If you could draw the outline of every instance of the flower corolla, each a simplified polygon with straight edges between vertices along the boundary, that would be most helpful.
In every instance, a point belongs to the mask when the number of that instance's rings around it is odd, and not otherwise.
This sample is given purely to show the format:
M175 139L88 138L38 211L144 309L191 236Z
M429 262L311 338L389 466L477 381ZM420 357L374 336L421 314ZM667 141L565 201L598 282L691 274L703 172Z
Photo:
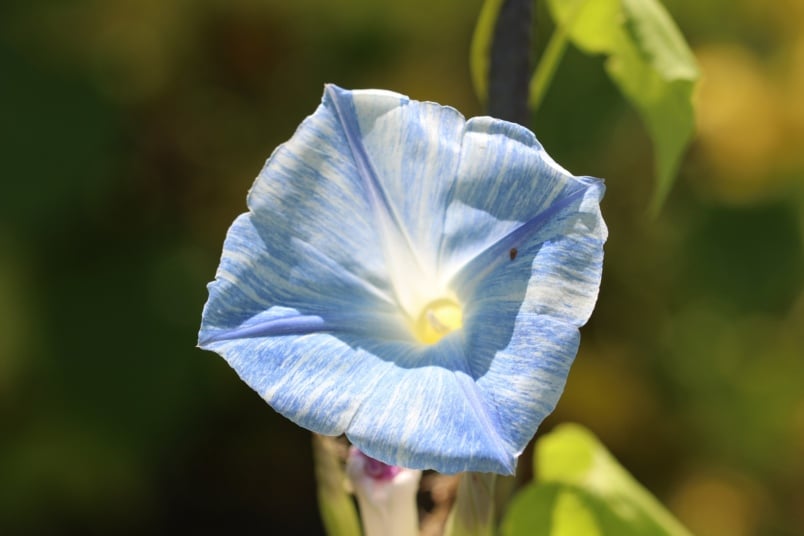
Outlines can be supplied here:
M349 91L328 84L320 107L304 120L290 140L274 150L248 194L248 212L238 217L228 231L220 263L203 314L198 345L221 354L242 378L277 411L302 426L325 435L345 434L363 453L391 465L453 473L463 471L513 473L517 459L543 419L555 408L579 345L579 329L589 318L598 294L607 231L598 207L605 188L599 179L574 176L552 160L529 129L485 116L467 120L455 109L380 90Z

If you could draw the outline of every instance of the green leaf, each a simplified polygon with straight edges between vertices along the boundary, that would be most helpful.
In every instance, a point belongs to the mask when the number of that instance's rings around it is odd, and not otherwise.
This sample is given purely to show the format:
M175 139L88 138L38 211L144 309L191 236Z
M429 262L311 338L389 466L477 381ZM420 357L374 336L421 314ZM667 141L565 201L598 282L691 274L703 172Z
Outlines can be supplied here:
M622 30L619 19L621 18L621 0L548 0L547 5L558 29L566 33L573 44L585 52L590 53L611 53L615 51L618 43L622 38Z
M497 19L504 0L485 0L481 9L470 47L470 72L475 91L481 103L485 106L488 96L488 82L490 66L490 58Z
M590 510L586 507L580 494L566 486L551 483L540 485L531 485L523 489L515 498L501 527L503 536L523 536L527 535L554 536L580 535L587 536L604 536Z
M338 443L336 438L313 434L313 453L317 486L317 495L320 513L325 530L329 536L361 536L362 532L360 526L358 514L351 496L348 492L345 484L346 476L342 463L342 456L339 451L342 447Z
M689 532L646 490L617 462L592 433L580 426L568 424L559 427L538 441L534 458L537 480L519 492L512 502L501 527L503 536L523 536L535 534L550 536L572 536L576 535L603 536L690 536Z
M656 184L649 211L654 215L658 213L675 179L681 158L694 132L694 112L692 96L699 75L695 60L683 37L670 16L657 0L548 0L548 6L557 26L556 36L562 40L567 39L585 53L607 55L606 72L640 114L655 145ZM546 82L542 79L532 85L533 89L542 92ZM540 74L541 69L537 69L534 81ZM532 99L538 102L541 93Z

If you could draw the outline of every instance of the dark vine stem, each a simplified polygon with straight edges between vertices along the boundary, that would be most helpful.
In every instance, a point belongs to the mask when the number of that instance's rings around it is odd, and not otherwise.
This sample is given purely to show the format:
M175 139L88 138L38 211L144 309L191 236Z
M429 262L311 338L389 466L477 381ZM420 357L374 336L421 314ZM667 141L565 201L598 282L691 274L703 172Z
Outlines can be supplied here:
M529 120L528 98L531 69L532 28L534 7L534 0L504 0L496 21L490 56L488 103L488 112L491 116L528 126Z

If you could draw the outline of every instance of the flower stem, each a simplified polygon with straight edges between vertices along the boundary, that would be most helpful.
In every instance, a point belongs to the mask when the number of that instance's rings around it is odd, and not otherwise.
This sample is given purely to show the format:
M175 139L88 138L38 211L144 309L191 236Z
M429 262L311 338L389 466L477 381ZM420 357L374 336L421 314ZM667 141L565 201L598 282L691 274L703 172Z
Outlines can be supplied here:
M503 0L495 26L490 56L488 102L488 112L491 116L525 125L527 125L529 117L528 106L528 81L530 76L533 9L533 0Z

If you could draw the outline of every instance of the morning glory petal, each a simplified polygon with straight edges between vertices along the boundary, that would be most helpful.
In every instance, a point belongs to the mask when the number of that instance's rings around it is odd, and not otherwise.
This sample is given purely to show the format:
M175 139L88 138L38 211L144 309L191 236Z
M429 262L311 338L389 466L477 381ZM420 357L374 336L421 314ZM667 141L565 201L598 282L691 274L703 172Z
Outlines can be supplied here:
M319 107L269 159L248 195L249 212L238 217L227 234L220 263L202 317L199 346L218 352L273 408L305 428L324 434L346 434L362 452L387 464L446 472L479 471L511 473L523 448L558 400L579 342L578 328L588 319L597 295L606 230L598 208L604 186L596 179L574 176L556 164L526 128L486 117L466 120L454 109L379 90L349 91L329 85Z
M487 352L493 356L475 383L490 407L487 411L495 413L500 422L507 424L499 429L510 454L514 458L522 452L544 418L552 412L564 388L570 367L576 354L580 339L578 328L550 316L530 313L521 313L516 316L510 334L498 329L490 329L473 340L479 356ZM499 322L499 315L487 316ZM501 344L508 345L499 350Z
M561 198L570 201L553 203L549 221L540 222L521 236L515 231L502 238L503 250L494 246L483 251L461 271L454 284L472 294L463 299L471 304L465 329L470 368L490 412L494 412L500 421L509 424L501 428L501 436L515 456L523 450L543 419L553 411L563 390L580 341L579 327L587 321L596 300L601 276L604 243L607 231L598 209L603 190L602 183L580 179L585 185L580 194ZM518 249L515 258L505 252L510 245ZM505 243L512 236L515 242Z
M366 399L347 433L347 437L356 444L368 445L372 457L397 460L403 466L411 468L436 468L443 473L456 473L469 470L473 471L512 474L515 468L516 460L496 434L502 424L491 418L475 390L473 378L438 367L412 372L394 368L384 378L384 382ZM432 399L446 401L448 405L432 406ZM387 408L389 402L393 404L393 412L379 410ZM397 412L403 415L394 417Z
M363 143L368 153L376 156L373 160L375 171L381 179L385 193L417 255L424 257L421 261L431 266L435 264L439 243L433 240L433 229L443 226L448 199L457 175L465 120L457 110L433 103L405 100L400 104L399 99L391 96L384 98L373 91L352 91Z
M386 315L392 305L391 290L384 276L385 267L379 235L375 231L370 202L365 193L365 185L360 179L341 125L330 103L325 101L314 114L305 120L291 140L277 149L268 161L253 186L248 197L249 213L240 216L229 230L215 281L209 286L210 298L205 309L200 338L202 343L210 337L226 337L226 331L252 327L261 316L276 317L274 309L302 311L304 316L316 315L325 317L328 325L354 324L353 315Z
M388 276L396 293L395 298L403 309L411 314L421 307L427 296L436 292L442 282L437 267L440 244L433 231L443 226L449 198L457 173L465 123L463 116L454 109L433 103L412 101L396 93L374 90L348 91L329 85L326 92L341 121L373 208L376 228L382 241Z
M579 328L587 319L597 294L602 256L602 241L585 237L564 236L545 243L531 242L524 246L513 261L508 259L491 273L475 291L465 327L470 368L484 399L501 421L510 424L501 429L501 434L513 452L521 453L543 419L552 412L562 392L580 340Z
M593 184L601 184L596 179L575 177L552 160L530 131L518 125L485 117L471 119L466 123L456 183L451 195L444 225L444 238L441 251L441 268L445 273L454 274L477 255L478 251L493 245L529 222L541 227L554 221L554 213Z
M464 264L453 280L452 285L465 293L465 301L475 307L498 307L505 304L523 312L536 312L553 316L579 327L587 322L596 301L602 272L603 248L607 235L607 229L600 214L599 203L604 191L602 183L595 181L576 186L569 195L563 194L541 213L511 230Z
M223 355L244 381L278 411L301 426L322 434L339 435L345 432L355 413L367 396L374 391L392 364L364 351L350 346L338 338L326 333L316 333L303 336L279 336L228 340L210 343L205 347Z

